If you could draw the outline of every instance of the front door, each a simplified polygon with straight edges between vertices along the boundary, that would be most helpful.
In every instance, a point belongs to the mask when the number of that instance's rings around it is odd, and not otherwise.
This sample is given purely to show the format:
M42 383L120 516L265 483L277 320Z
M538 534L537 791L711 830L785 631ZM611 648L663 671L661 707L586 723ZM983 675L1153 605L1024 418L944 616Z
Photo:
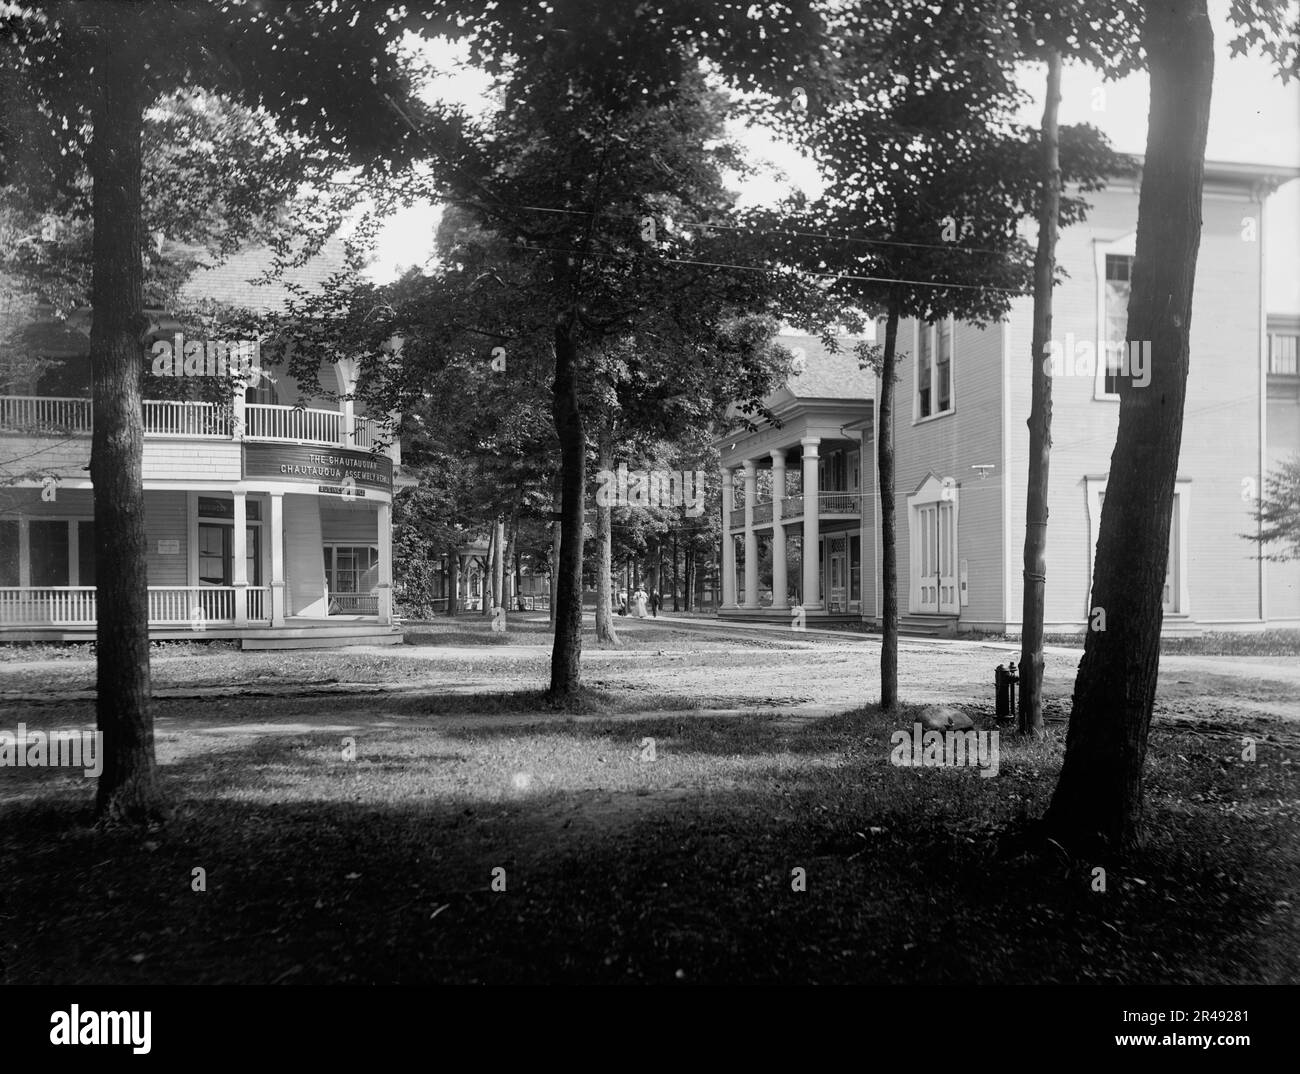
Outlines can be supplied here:
M918 528L916 554L913 566L914 604L917 612L933 614L957 614L959 610L959 594L956 564L953 503L945 501L917 506L915 516Z
M847 612L847 586L848 568L847 543L844 537L829 538L829 597L828 612Z

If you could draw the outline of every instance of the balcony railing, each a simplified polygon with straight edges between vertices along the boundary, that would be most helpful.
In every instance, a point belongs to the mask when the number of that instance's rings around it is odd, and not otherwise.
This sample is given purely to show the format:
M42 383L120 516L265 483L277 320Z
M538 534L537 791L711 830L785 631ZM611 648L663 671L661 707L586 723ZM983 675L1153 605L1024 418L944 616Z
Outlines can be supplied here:
M804 510L804 496L801 494L784 497L782 503L782 513L783 519L801 517Z
M0 626L93 626L96 621L96 588L83 587L0 587ZM200 633L210 625L233 623L238 591L235 586L208 586L178 587L148 586L148 613L150 626L186 626ZM246 591L249 623L269 623L269 587L250 587Z
M743 526L745 521L745 512L743 508L733 508L730 512L730 526L733 528L738 528Z
M760 524L771 523L773 516L773 503L769 501L754 504L753 519L755 524Z
M344 414L336 411L265 404L246 404L242 436L246 439L339 446L345 446ZM0 396L0 432L40 436L89 435L92 431L92 401L74 398ZM234 407L226 404L189 401L143 400L142 411L144 432L147 437L170 437L231 439L237 436ZM353 444L360 449L371 449L380 439L380 422L369 417L353 418Z
M819 515L859 515L861 511L861 494L856 492L838 491L818 493L819 509Z

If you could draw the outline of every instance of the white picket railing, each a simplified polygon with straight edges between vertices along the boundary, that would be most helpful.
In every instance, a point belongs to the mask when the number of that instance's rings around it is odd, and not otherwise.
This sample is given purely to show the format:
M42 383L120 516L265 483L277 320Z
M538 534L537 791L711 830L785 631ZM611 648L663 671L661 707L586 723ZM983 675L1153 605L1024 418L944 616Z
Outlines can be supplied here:
M345 446L344 414L337 411L266 404L246 404L243 435L247 439L317 444L324 446ZM42 436L65 435L89 435L92 431L92 402L87 399L52 397L0 396L0 432ZM230 438L236 435L233 405L193 401L143 400L142 407L144 434L149 437ZM381 423L373 418L353 417L353 437L355 448L372 448L381 436Z
M336 447L342 443L342 414L338 412L306 408L302 409L265 404L248 404L245 409L245 437L253 439L314 443Z
M86 399L53 397L0 396L0 432L14 432L32 435L47 435L89 433L91 429L91 401Z
M0 587L0 625L93 625L96 620L95 587Z
M233 427L233 410L229 405L198 402L144 400L143 405L143 421L145 436L204 437L230 438Z
M250 586L246 589L247 617L250 623L269 622L271 617L270 612L270 588Z

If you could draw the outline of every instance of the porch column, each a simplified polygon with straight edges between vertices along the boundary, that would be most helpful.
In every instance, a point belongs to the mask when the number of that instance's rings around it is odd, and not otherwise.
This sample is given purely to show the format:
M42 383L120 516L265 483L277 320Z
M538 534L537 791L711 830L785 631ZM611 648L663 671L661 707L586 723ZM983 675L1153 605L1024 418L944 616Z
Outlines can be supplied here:
M232 572L232 581L234 588L234 621L237 626L244 626L248 625L247 574L247 531L246 492L237 490L233 495Z
M270 507L271 585L271 626L278 627L285 625L286 596L284 566L284 542L283 493L271 493Z
M239 441L243 439L247 432L246 423L246 387L243 379L236 379L232 395L232 420L231 433L232 439Z
M725 466L722 470L722 575L723 593L722 608L733 608L737 607L736 590L735 551L734 541L731 535L731 513L734 503L733 469Z
M744 608L751 609L758 607L758 543L757 534L754 528L754 511L757 483L756 463L751 459L743 461L745 498L744 507L744 529L745 551L744 576Z
M391 504L380 502L378 506L378 616L381 623L390 626L393 622L392 573Z
M787 596L787 575L785 529L782 520L782 500L785 495L785 449L775 449L770 452L773 474L773 534L772 547L773 565L772 572L773 595L772 608L777 609L784 609L788 607Z
M819 437L801 438L803 482L803 546L802 555L803 607L808 610L821 608L820 583L818 456Z

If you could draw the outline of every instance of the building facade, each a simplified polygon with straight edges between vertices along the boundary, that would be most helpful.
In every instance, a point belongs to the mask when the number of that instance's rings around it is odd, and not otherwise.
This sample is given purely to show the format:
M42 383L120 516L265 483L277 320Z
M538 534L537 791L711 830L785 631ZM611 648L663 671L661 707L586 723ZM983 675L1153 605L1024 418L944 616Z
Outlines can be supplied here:
M1191 328L1191 362L1165 594L1165 631L1186 633L1300 624L1300 564L1263 561L1247 535L1256 528L1255 498L1269 469L1300 448L1300 381L1296 368L1297 318L1267 315L1264 304L1264 245L1288 237L1269 234L1267 194L1298 174L1294 169L1207 162L1201 245ZM905 630L931 634L1020 630L1030 394L1032 303L1018 298L1006 318L984 328L948 321L900 323L895 427L897 556L900 612ZM854 381L842 355L827 356L810 340L783 341L807 351L807 367L769 401L783 424L720 439L724 490L724 615L790 619L789 601L801 597L805 616L880 620L878 491L873 442L879 383ZM1116 181L1094 196L1088 222L1062 230L1057 259L1069 275L1054 292L1052 453L1049 508L1046 630L1055 633L1081 632L1087 625L1096 535L1119 418L1115 378L1126 369L1140 384L1145 353L1123 348L1137 215L1138 179ZM788 553L792 531L819 554L799 560L800 586L791 586L786 564L784 602L775 596L782 544ZM801 475L799 495L788 494L792 459Z
M225 397L173 399L164 382L191 375L228 383L215 364L223 359L232 366L252 353L251 341L185 342L181 327L164 319L145 345L143 477L150 633L155 638L207 637L240 638L246 648L401 641L392 613L391 514L395 481L400 482L400 453L388 415L368 416L352 399L358 372L356 360L344 357L320 372L332 398L319 398L282 371L255 372ZM57 342L38 348L56 368L0 399L0 640L76 640L93 638L96 620L96 536L89 466L92 424L89 391L66 397L43 391L41 381L88 385L88 343L64 323Z

